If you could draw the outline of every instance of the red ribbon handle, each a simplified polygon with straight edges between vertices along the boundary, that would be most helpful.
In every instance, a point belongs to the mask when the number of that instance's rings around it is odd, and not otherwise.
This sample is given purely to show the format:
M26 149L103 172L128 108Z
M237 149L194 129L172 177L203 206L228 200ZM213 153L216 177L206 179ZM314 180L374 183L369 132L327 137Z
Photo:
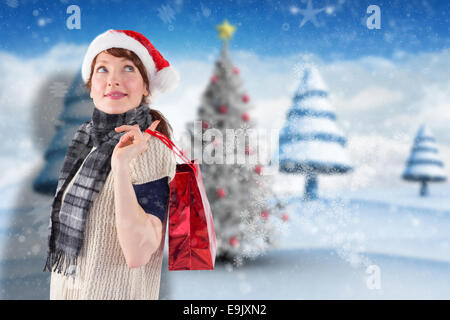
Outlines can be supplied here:
M159 139L171 149L172 151L192 168L194 172L194 175L196 175L196 170L195 166L193 166L191 162L183 153L168 137L161 133L155 130L151 130L147 128L145 131L146 132L153 136L157 137ZM179 153L175 152L178 151ZM175 148L176 150L173 149Z

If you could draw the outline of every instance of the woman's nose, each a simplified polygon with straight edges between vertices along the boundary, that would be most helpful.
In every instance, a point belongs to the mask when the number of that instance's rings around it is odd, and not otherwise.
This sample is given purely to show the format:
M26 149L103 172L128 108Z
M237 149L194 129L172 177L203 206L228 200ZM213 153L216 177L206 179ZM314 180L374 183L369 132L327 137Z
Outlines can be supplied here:
M119 81L116 79L109 79L108 81L108 85L110 86L114 85L113 84L117 86L119 85Z
M107 81L109 86L113 85L111 84L117 85L121 84L120 83L118 75L114 72L111 72L109 76Z

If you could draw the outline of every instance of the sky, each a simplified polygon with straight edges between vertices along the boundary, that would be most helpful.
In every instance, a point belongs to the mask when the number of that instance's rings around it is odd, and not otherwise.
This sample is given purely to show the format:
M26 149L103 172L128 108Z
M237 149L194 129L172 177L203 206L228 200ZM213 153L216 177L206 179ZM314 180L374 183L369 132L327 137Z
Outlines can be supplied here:
M217 46L218 40L214 26L225 18L240 29L233 39L231 48L253 51L258 55L279 56L300 52L313 52L326 59L341 58L354 58L366 55L391 56L399 51L417 52L438 50L449 46L448 27L448 11L450 4L446 1L419 1L393 0L389 1L333 0L311 0L311 9L323 9L300 27L304 16L300 12L308 7L307 0L291 0L277 1L269 0L241 1L186 1L182 0L168 1L124 1L114 0L68 1L4 0L0 5L0 34L2 38L0 48L24 57L29 57L46 52L59 42L79 44L89 43L97 34L110 28L136 30L146 35L172 55L196 55L205 56ZM377 5L380 9L381 22L380 29L368 29L366 22L371 13L367 13L368 5ZM66 22L73 12L67 13L67 8L75 4L80 10L80 29L68 29Z
M194 119L204 90L208 83L221 47L216 27L226 19L237 28L230 42L230 52L233 63L239 68L244 88L251 98L251 115L262 127L279 129L283 126L286 114L300 79L299 70L305 61L315 63L328 87L330 99L336 109L337 121L348 139L348 149L357 170L344 177L330 177L319 181L320 187L341 188L345 185L355 189L387 185L404 185L400 178L417 130L422 123L427 123L437 140L441 159L450 171L450 136L447 131L450 120L450 63L448 25L448 3L444 1L322 1L318 0L300 1L59 1L5 0L0 3L0 105L1 135L9 138L2 141L4 167L11 165L25 173L39 165L49 137L36 131L37 116L45 120L45 115L36 115L36 105L44 103L61 103L61 98L53 90L42 92L42 85L51 79L56 88L79 73L82 60L88 45L97 35L109 29L129 29L144 33L181 75L180 85L175 92L157 98L156 105L174 127L175 136L183 131L185 123ZM66 22L70 15L66 12L69 5L77 5L80 10L80 29L68 29ZM366 12L370 4L380 7L380 29L368 29L366 22L371 14ZM2 186L13 179L17 171L7 171L2 178ZM292 189L299 191L304 182L293 176ZM312 17L304 11L309 7L323 9Z

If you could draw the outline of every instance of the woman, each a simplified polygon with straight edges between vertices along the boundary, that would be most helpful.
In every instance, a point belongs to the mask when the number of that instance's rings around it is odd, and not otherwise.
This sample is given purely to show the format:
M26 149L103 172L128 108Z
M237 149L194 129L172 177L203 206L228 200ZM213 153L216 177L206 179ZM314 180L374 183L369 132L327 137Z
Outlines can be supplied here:
M171 150L158 139L145 132L146 128L155 129L170 137L171 127L159 112L149 109L150 102L159 92L167 92L175 88L179 79L178 75L164 58L142 34L129 30L109 30L96 37L90 45L83 60L82 76L93 102L93 118L79 127L68 149L61 172L53 204L49 227L49 247L47 259L44 269L51 272L50 299L158 299L159 293L161 267L170 190L169 185L175 174L176 162Z

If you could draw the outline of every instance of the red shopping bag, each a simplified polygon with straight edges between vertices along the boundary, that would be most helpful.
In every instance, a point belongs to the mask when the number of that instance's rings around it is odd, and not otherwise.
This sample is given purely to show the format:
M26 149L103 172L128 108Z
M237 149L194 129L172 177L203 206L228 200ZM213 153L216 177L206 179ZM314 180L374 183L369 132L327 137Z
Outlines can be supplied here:
M179 156L185 163L176 165L176 175L170 183L169 218L169 271L180 270L214 270L216 251L216 239L211 209L204 187L198 162L196 159L191 161L185 157L181 151L177 148L169 138L157 131L146 129L146 132L158 138L163 142ZM174 148L180 153L178 154L174 149Z

